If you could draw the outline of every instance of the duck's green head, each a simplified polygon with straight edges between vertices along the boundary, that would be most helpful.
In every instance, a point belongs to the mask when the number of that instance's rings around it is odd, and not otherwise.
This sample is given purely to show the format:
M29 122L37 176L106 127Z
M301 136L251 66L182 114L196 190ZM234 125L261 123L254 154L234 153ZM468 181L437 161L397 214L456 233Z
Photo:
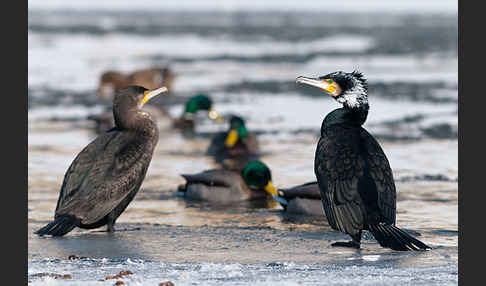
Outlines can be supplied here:
M209 118L214 119L212 120L222 121L222 117L212 108L212 101L207 95L203 94L199 94L197 95L192 97L187 101L184 113L184 116L190 117L194 116L195 113L201 110L207 111L208 113Z
M225 145L228 147L233 147L239 139L242 139L247 137L248 136L248 132L245 125L245 121L240 117L232 115L230 121L230 127L228 131L228 134L225 140Z
M250 188L261 189L263 188L264 190L273 195L277 195L277 190L274 186L272 182L272 178L270 170L265 164L260 161L256 160L248 163L242 171L241 173L244 181Z

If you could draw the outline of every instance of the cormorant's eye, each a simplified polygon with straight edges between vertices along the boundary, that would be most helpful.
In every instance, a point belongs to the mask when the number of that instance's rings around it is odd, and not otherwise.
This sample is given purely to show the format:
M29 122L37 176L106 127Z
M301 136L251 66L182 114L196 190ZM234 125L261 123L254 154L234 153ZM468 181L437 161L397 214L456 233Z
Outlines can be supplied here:
M330 79L329 78L328 83L332 84L334 82L332 81L334 80Z

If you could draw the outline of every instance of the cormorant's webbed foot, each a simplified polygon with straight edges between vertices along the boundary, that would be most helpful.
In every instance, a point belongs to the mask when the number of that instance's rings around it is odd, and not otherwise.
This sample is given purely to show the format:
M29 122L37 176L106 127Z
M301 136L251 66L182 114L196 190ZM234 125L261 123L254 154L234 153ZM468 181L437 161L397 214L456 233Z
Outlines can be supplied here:
M349 241L347 242L336 242L332 244L331 245L331 246L336 247L347 247L359 249L361 244L355 241Z

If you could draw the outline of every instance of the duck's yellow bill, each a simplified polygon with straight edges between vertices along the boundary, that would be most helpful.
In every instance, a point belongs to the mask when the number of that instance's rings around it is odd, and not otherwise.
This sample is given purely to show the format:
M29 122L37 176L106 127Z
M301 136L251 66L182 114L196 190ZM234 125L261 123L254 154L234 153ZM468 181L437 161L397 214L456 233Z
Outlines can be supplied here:
M156 96L160 94L168 91L168 89L164 86L159 88L151 90L148 90L144 92L144 96L142 100L142 106L146 103L151 99Z
M278 195L278 191L277 190L273 184L272 181L269 181L267 185L266 185L264 189L270 194L276 196Z
M209 118L213 120L220 121L220 122L224 120L223 119L215 110L211 108L208 112L208 114Z
M225 142L225 146L229 147L233 147L236 143L238 140L238 132L235 130L230 130L226 138Z

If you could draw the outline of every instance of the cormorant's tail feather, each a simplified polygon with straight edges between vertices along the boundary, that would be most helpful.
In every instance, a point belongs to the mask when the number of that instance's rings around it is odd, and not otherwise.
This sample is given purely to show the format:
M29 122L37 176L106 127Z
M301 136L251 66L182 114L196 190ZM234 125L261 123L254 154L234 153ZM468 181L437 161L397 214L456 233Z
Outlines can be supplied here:
M431 249L431 247L418 240L397 227L393 225L385 224L381 223L376 225L369 225L369 229L375 238L379 243L383 247L390 248L394 250L402 251L415 250L422 250Z
M52 222L40 229L35 232L35 234L42 236L43 235L62 236L74 229L76 226L76 220L74 217L68 216L62 216L57 218Z

